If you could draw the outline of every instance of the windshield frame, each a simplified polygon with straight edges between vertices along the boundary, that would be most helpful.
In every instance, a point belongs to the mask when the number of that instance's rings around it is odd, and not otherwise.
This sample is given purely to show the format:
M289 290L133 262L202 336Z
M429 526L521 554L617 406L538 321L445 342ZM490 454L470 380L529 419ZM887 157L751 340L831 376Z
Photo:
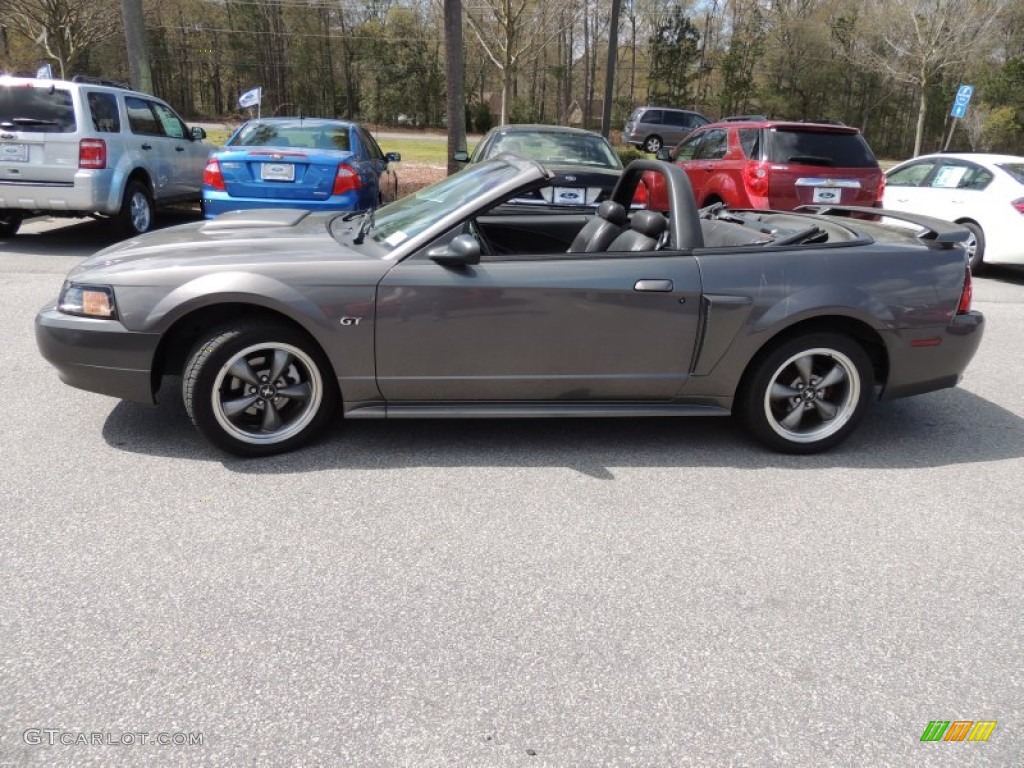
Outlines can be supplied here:
M400 260L452 226L491 207L503 200L521 193L532 185L543 183L551 174L536 162L509 155L500 156L468 166L456 173L373 211L373 222L366 232L366 241L386 252L384 258ZM359 246L355 239L365 217L371 215L368 211L363 217L353 219L351 215L336 217L330 224L330 234L342 244Z

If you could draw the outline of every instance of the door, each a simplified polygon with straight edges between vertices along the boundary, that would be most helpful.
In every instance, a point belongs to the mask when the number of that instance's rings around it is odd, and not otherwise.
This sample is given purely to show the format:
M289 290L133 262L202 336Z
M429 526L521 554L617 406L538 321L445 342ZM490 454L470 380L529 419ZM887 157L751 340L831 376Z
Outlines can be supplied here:
M694 196L698 206L703 206L709 191L709 182L714 174L719 171L720 167L719 161L724 158L728 150L728 132L724 129L708 129L701 134L701 139L694 152L692 161L686 164L685 168L694 191Z
M203 173L207 159L209 148L201 142L193 141L188 128L182 119L167 106L154 101L152 105L165 136L160 140L163 145L161 155L170 163L171 183L171 194L175 197L198 199L200 195Z
M487 257L477 266L441 267L421 253L395 266L379 284L376 324L378 385L388 402L431 401L668 401L678 392L690 369L698 326L700 276L695 260L687 253L615 254L564 254Z
M126 143L134 156L138 159L137 164L148 172L152 180L155 199L159 202L175 196L174 164L169 154L169 146L161 123L153 109L153 102L132 96L126 96L124 100L131 134L126 139Z

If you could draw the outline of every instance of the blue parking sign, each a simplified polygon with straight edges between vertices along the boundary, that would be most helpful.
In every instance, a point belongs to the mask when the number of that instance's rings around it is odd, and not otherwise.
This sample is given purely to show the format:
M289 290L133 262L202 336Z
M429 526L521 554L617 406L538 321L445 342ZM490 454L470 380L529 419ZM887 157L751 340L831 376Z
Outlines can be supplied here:
M973 86L961 84L958 89L950 115L954 118L964 118L969 103L974 91Z

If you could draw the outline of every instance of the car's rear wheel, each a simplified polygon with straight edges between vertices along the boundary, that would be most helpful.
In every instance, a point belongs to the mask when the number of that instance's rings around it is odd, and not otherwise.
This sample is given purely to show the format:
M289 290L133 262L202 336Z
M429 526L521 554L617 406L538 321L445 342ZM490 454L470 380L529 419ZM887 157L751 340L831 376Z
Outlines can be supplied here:
M823 333L803 335L785 342L770 351L756 362L738 398L738 413L756 438L774 450L797 454L811 454L832 448L846 438L855 428L862 417L873 391L874 379L872 364L862 347L848 336Z
M11 213L0 215L0 237L12 237L17 234L22 222L23 218L22 214Z
M331 368L320 348L301 331L270 322L225 327L213 332L208 339L194 348L183 378L183 397L187 411L198 429L213 444L226 451L241 456L259 456L285 452L307 444L321 431L337 410L338 392Z
M983 231L976 223L968 221L969 222L962 222L962 226L967 229L971 234L965 244L969 259L969 263L972 273L977 274L983 267L983 263L985 247L985 237Z
M152 229L154 217L154 210L152 197L146 185L138 181L132 181L127 184L124 194L121 209L118 216L121 227L130 237L146 233Z
M654 135L646 138L643 145L644 150L649 153L657 153L658 151L663 145L661 137Z

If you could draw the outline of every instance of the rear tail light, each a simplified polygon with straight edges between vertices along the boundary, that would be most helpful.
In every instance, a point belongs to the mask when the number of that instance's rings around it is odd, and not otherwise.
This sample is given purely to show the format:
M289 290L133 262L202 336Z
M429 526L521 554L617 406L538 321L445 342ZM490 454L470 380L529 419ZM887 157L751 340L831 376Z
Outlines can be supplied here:
M744 166L742 176L745 187L753 205L757 207L766 206L769 189L769 163L762 161L755 161L751 160Z
M1024 214L1024 198L1020 198L1011 202L1011 204L1019 213Z
M645 182L641 181L637 186L635 192L632 202L632 207L642 208L646 208L648 204L649 196L647 187Z
M333 187L332 194L336 195L351 191L357 190L361 188L361 180L358 174L353 167L345 163L341 163L338 168Z
M886 177L884 173L881 173L879 179L877 190L876 200L879 204L882 202L886 186Z
M80 141L79 152L79 168L86 169L102 169L106 168L107 160L107 150L105 141L101 139L84 139Z
M216 159L210 159L205 168L203 174L203 185L218 191L226 191L226 186L219 163Z
M965 271L965 280L957 310L957 314L968 314L971 310L972 300L973 296L972 277L969 265Z

